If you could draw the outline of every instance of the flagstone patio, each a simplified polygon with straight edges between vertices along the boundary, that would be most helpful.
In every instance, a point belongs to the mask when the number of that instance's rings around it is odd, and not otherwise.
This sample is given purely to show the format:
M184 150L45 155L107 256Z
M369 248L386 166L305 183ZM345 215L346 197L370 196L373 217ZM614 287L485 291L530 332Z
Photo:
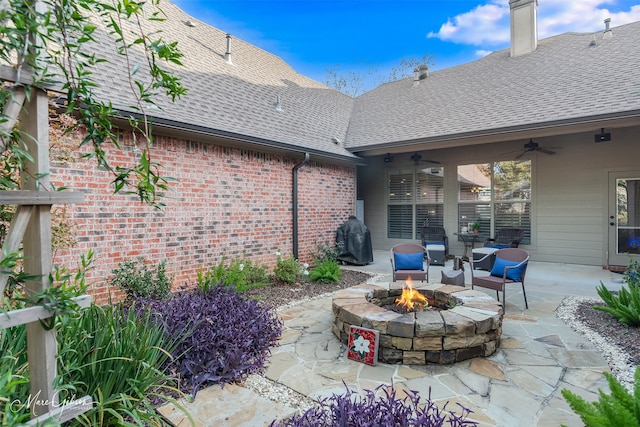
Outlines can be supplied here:
M371 366L347 359L345 345L333 334L332 297L328 296L303 303L280 312L285 327L279 347L274 348L265 376L313 399L344 393L345 385L356 390L373 389L382 383L392 385L399 390L413 390L442 404L449 402L447 409L455 409L459 403L475 412L470 416L482 426L556 426L583 427L582 423L560 394L566 388L590 401L596 400L598 389L609 391L602 371L610 371L607 362L595 346L556 317L555 310L565 296L573 295L598 297L594 288L602 281L612 289L620 288L619 275L595 267L531 262L527 274L527 294L530 309L525 310L521 290L516 286L507 290L507 310L503 318L501 343L494 354L451 364L404 365L381 363ZM242 397L243 404L238 406L239 393L234 389L213 387L208 394L199 394L195 402L186 406L200 419L199 426L252 426L269 425L264 417L247 419L246 405L257 410L249 412L276 414L279 418L295 412L296 408L287 407L246 392ZM389 286L390 270L387 251L375 251L373 264L361 267L349 267L377 274L369 283L385 288ZM449 262L445 267L430 267L431 279L440 278L440 270L452 269ZM487 295L496 295L487 290Z

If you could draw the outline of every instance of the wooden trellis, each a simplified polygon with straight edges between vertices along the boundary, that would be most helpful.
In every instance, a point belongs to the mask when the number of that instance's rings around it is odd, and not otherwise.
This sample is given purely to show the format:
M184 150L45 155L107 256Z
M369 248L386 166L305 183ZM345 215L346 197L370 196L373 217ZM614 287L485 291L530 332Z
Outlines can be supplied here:
M49 187L49 143L48 139L49 125L48 96L45 90L32 87L29 96L25 96L25 89L15 86L11 99L4 108L4 115L10 119L0 125L5 130L11 130L17 122L24 135L28 153L34 158L27 163L22 179L22 188L18 191L0 191L0 205L18 205L3 244L0 261L8 254L17 251L22 243L24 259L23 268L26 273L38 278L24 283L29 292L41 292L50 287L49 278L52 271L51 224L51 205L56 204L75 204L83 201L83 193L46 191ZM45 330L38 320L50 318L53 314L45 307L35 306L0 314L0 330L17 325L26 324L27 332L27 349L30 378L30 402L33 418L28 425L36 425L51 417L60 422L70 420L89 409L93 403L89 395L61 405L52 383L57 374L56 362L57 344L54 330ZM0 65L0 79L14 83L18 80L15 72L12 68ZM83 296L75 300L82 308L90 305L90 296ZM0 274L0 294L4 292L8 276Z

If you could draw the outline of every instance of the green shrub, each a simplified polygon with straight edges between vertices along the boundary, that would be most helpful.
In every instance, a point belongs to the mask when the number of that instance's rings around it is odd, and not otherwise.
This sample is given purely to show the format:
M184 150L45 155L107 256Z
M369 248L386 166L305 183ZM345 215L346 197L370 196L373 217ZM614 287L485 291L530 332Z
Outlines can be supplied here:
M336 261L330 259L326 259L310 270L309 277L311 281L322 283L334 283L340 280L340 278L342 275L342 271Z
M620 291L616 295L607 289L602 282L596 289L598 294L608 306L593 306L594 309L607 312L613 315L622 323L632 326L640 326L640 279L638 276L640 269L640 264L632 259L624 273L624 279L629 288L627 288L623 285Z
M61 403L72 401L86 395L92 396L94 403L93 408L71 421L67 422L66 426L162 425L162 417L156 413L153 404L163 400L172 401L172 396L182 396L174 386L173 379L162 370L179 341L168 341L162 328L150 321L148 315L138 318L133 310L127 310L121 306L102 307L93 305L83 311L79 318L61 317L57 325L58 353L58 373L57 382L58 398ZM0 403L0 426L22 425L30 418L30 409L25 403L29 398L29 373L27 367L26 327L23 325L3 330L0 336Z
M282 258L279 251L277 253L277 263L273 272L276 279L281 282L289 284L293 284L297 282L301 276L309 274L307 270L308 265L299 263L298 260L292 257Z
M312 258L316 264L319 264L326 260L336 261L339 253L339 248L335 245L331 245L327 242L323 243L316 243L315 253L311 253Z
M58 329L59 355L58 373L61 379L67 386L60 392L60 400L89 395L94 399L94 407L70 422L70 426L156 425L162 425L162 417L155 411L153 404L163 400L172 401L171 395L180 395L171 377L162 370L179 342L176 334L171 342L166 339L164 329L150 320L149 315L137 316L133 309L127 309L121 305L104 307L93 305L84 311L80 319L62 324Z
M563 389L561 393L567 401L574 412L578 414L587 427L618 427L623 426L627 427L640 426L640 369L636 368L634 376L634 390L633 394L628 391L609 373L604 373L607 380L611 391L610 396L599 390L599 400L596 402L587 402L581 397L573 393L567 389Z
M631 287L636 287L640 286L640 261L632 259L629 262L628 266L624 273L623 277L625 282Z
M594 309L607 312L614 316L622 323L632 326L640 326L640 286L633 286L628 289L623 286L616 296L611 292L601 283L597 290L598 294L608 306L593 306Z
M268 275L265 267L246 259L238 259L232 260L227 266L225 262L225 256L224 258L207 273L202 270L198 272L198 288L203 291L209 290L213 287L221 283L229 286L233 286L238 292L244 292L252 288L265 285L268 280Z
M165 274L166 260L161 261L155 271L150 270L143 257L138 257L136 261L130 260L124 261L119 263L117 268L111 271L113 276L110 281L110 284L119 288L125 292L127 301L131 302L137 298L166 299L169 295L171 291L171 279Z

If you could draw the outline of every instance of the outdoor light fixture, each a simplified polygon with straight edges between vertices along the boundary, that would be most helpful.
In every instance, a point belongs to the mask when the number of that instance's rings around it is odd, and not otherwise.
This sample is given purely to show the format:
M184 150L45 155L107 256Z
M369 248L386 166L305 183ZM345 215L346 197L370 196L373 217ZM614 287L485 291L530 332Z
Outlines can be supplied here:
M601 128L601 133L599 133L595 134L594 138L596 143L610 141L611 139L611 133L609 132L605 132L605 128Z
M384 156L383 161L384 159L384 163L390 163L392 162L394 158L388 153Z

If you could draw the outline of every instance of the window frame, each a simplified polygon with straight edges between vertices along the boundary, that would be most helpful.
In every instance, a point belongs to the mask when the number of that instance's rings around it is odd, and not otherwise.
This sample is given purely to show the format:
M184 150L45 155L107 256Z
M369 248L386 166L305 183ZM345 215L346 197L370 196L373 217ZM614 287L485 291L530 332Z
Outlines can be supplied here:
M425 225L443 225L444 219L445 189L443 165L424 168L405 168L387 171L387 238L411 240L420 238L421 227ZM395 176L404 177L411 180L410 187L401 182L394 186L391 178ZM429 176L437 177L431 182L440 184L429 186L429 182L422 189L423 179L429 180ZM425 197L420 197L419 191L430 188L435 189L435 195L423 193ZM431 212L435 214L434 220L428 222L424 212ZM411 222L411 231L402 231L408 229ZM400 191L403 194L395 194Z
M532 210L532 199L533 174L532 159L519 161L507 160L481 163L457 165L457 203L458 213L457 218L458 230L462 230L480 217L480 234L485 237L495 236L495 229L511 227L516 228L524 228L525 232L521 244L531 244ZM506 162L528 163L528 181L520 181L527 183L521 188L512 191L520 197L504 198L503 192L496 188L496 165L508 163ZM478 198L471 200L463 197L461 189L461 180L460 167L480 166L490 170L489 185L477 186ZM519 204L524 206L517 210L524 212L518 216L522 218L527 218L528 223L524 224L520 220L518 224L510 223L505 223L496 210L508 204L514 207ZM474 210L476 217L467 217L470 206L477 206ZM486 223L487 211L489 223ZM485 211L483 220L482 210Z

